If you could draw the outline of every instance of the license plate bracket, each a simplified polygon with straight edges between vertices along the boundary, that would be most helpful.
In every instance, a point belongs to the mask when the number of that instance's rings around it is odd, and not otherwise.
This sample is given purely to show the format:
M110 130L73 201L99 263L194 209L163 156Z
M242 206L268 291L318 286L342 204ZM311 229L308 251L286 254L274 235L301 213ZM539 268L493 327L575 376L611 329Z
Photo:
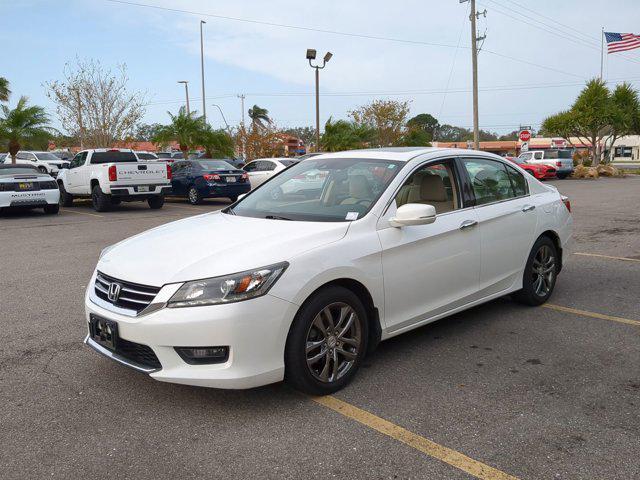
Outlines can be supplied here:
M89 326L90 336L95 342L112 351L116 349L118 337L118 326L117 322L100 317L94 314L90 315Z

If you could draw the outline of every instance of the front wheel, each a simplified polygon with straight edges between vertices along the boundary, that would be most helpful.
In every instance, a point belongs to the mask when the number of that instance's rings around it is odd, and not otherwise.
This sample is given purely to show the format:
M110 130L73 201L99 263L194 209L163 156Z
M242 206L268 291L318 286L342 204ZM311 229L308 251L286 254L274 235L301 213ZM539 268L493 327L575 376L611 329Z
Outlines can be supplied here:
M298 312L288 335L285 352L285 380L295 388L311 395L327 395L339 390L348 384L355 375L366 352L368 333L367 313L360 299L350 290L337 286L332 286L321 290L308 299Z
M164 197L161 195L157 195L159 196L155 196L151 197L147 200L148 204L151 209L159 209L163 207L164 203Z
M59 202L61 206L66 207L71 207L73 203L73 195L69 194L66 190L61 180L58 184L60 192L60 197Z
M198 205L202 203L202 196L198 190L195 186L191 186L188 192L188 196L189 202L193 205Z
M555 244L550 238L543 236L538 239L534 245L531 251L525 267L523 278L523 288L514 294L514 298L521 303L534 306L540 305L546 302L550 297L554 289L559 268L559 257Z

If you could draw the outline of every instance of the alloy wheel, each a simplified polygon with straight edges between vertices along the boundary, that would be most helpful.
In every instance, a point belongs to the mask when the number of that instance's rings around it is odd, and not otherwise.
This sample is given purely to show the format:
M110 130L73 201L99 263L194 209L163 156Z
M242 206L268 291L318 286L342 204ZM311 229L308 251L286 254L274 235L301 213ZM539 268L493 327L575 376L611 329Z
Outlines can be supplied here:
M309 370L316 379L325 383L331 383L341 378L351 370L360 352L362 331L359 318L354 309L346 303L339 302L330 304L321 310L315 317L308 330L306 340L306 360Z
M197 203L198 201L198 193L196 189L195 188L191 188L189 191L189 199L191 203Z
M540 297L544 297L548 295L553 285L554 277L556 273L556 264L552 249L546 245L542 245L537 252L532 263L533 289L536 295Z

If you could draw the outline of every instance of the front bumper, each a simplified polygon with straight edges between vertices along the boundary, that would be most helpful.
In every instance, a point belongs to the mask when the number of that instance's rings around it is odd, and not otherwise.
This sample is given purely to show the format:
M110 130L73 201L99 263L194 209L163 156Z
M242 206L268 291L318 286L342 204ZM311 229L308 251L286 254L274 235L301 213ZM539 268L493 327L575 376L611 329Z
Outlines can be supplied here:
M23 191L21 192L16 191L10 192L0 192L0 208L15 207L43 207L47 205L59 204L59 196L60 194L58 189L51 189L49 190Z
M86 320L88 324L91 313L118 323L119 338L151 347L161 365L161 369L140 368L136 364L97 344L90 338L85 339L85 343L104 355L119 363L143 372L160 381L208 387L237 389L250 388L280 381L284 378L284 349L289 329L298 307L292 303L270 295L235 303L220 305L184 308L163 308L142 316L134 317L114 312L95 303L92 299L93 282L92 278L85 300ZM203 347L208 346L229 346L229 358L223 363L200 365L187 364L179 355L173 347Z

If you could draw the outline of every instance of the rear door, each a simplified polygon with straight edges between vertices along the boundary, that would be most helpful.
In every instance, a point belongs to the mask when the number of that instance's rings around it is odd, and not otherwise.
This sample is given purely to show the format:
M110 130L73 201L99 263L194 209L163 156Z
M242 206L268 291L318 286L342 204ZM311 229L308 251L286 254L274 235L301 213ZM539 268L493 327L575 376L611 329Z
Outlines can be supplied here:
M509 165L498 160L483 158L464 157L458 160L468 176L474 198L475 210L478 218L481 246L480 293L482 297L497 293L510 287L518 277L522 275L522 270L527 259L537 224L537 217L535 203L529 193L527 180L524 175Z

